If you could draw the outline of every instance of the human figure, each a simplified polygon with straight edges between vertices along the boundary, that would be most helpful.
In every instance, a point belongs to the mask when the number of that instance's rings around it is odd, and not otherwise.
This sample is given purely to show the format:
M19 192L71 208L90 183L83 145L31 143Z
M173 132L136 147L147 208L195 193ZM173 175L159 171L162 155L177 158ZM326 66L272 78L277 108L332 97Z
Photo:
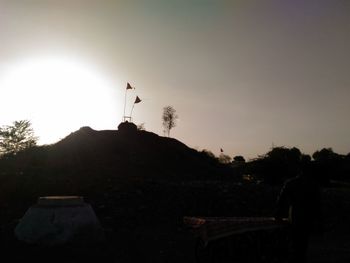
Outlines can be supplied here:
M306 262L309 238L310 234L315 230L314 226L319 225L321 213L320 212L320 188L318 183L314 179L308 168L306 171L301 173L297 177L287 180L284 185L278 198L277 207L275 217L278 220L287 216L291 225L292 257L292 263L296 262L301 263Z

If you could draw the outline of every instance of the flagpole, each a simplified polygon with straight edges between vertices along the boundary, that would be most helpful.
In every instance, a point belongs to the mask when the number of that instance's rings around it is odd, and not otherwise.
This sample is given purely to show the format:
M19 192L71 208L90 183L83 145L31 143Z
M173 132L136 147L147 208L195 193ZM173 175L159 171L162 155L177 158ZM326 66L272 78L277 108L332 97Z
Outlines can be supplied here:
M130 113L130 118L132 118L132 115L135 103L134 103L132 107L131 114Z
M128 89L126 89L125 94L124 110L123 119L124 122L125 120L125 115L126 105L127 93Z

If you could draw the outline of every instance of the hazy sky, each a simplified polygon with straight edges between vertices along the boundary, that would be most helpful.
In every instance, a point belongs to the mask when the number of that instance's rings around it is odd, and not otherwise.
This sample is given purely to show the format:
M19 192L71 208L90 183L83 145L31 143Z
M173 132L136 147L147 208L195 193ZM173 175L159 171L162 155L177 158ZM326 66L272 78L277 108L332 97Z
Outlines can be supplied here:
M123 115L124 94L126 83L130 82L137 90L129 92L128 113L136 94L143 100L135 106L133 115L135 124L144 123L147 130L163 135L161 116L163 106L173 105L180 118L177 126L170 134L191 147L211 150L217 155L221 147L229 156L242 155L248 158L253 158L268 151L273 146L295 146L309 154L324 147L331 147L338 153L350 153L350 0L282 0L276 1L173 0L107 1L41 0L0 0L0 125L7 125L12 119L29 118L43 143L53 142L84 125L97 129L116 129Z

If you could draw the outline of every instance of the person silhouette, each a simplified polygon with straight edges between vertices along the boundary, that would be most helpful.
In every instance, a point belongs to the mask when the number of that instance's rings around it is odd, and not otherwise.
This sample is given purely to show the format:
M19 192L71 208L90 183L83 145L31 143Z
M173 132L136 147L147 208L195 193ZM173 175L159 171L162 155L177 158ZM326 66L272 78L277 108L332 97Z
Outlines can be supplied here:
M280 220L283 218L288 217L291 228L291 262L295 262L302 263L307 261L307 253L310 234L316 230L315 226L320 226L321 213L320 196L320 189L319 185L314 178L310 168L310 162L299 175L285 182L280 192L277 202L277 207L275 213L276 220Z

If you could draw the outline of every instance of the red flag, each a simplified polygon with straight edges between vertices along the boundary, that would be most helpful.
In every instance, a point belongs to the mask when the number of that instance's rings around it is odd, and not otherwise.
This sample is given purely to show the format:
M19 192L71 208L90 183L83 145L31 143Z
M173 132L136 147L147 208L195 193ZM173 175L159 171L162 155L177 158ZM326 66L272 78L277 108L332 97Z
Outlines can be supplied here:
M134 103L134 104L138 104L137 103L141 102L141 100L137 95Z
M127 85L126 89L128 90L129 89L133 89L135 87L132 87L128 82Z

